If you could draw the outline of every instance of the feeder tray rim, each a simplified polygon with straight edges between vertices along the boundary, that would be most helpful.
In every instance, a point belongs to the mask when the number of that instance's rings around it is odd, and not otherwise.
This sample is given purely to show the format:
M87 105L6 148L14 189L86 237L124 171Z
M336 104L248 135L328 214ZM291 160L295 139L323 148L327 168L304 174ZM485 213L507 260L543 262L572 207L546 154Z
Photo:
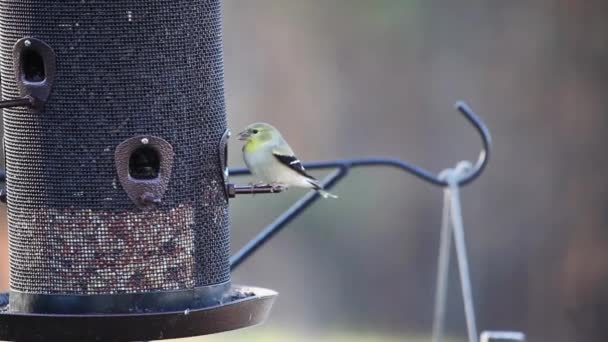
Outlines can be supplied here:
M142 341L192 337L218 333L261 324L268 318L270 311L278 293L269 289L246 286L233 285L228 293L252 294L246 297L234 299L228 297L226 302L208 307L176 311L108 314L47 314L4 311L0 313L0 340L26 341L39 341L60 340L64 342L77 341Z
M2 307L0 307L0 316L8 314L16 316L36 316L45 317L49 316L74 317L118 317L116 316L127 317L155 316L171 314L190 313L200 311L215 309L220 307L237 303L248 299L252 297L256 297L260 298L277 296L278 292L269 289L236 285L232 285L231 289L227 291L228 294L235 290L236 287L241 293L256 293L252 296L249 296L234 300L211 305L199 308L189 308L182 310L154 311L155 312L136 312L114 313L93 313L83 314L45 313L34 313L10 311L10 309L6 311L2 311ZM76 296L86 296L84 295L73 295Z

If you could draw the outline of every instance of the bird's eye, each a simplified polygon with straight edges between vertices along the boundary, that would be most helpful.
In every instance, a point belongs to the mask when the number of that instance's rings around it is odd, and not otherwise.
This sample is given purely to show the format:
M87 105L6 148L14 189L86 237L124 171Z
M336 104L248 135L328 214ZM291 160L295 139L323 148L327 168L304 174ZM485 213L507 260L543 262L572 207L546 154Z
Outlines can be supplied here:
M251 132L253 133L251 134L257 134L258 132L258 130L257 129L253 129Z

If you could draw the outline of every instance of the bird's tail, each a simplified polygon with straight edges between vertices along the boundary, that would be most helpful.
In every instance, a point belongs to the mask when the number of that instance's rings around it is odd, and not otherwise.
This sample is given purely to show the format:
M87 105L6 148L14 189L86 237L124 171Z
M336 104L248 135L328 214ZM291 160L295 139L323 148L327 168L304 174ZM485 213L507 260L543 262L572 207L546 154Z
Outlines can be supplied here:
M338 196L328 192L324 190L320 184L317 181L313 180L309 180L309 183L312 185L313 189L317 191L322 197L326 199L329 198L336 199L340 198Z

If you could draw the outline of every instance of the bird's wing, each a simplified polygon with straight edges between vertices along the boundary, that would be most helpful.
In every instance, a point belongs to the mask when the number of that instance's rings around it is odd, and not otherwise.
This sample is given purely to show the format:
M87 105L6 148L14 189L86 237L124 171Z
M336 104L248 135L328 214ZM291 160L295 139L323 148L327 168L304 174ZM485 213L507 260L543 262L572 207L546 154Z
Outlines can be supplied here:
M308 174L302 165L300 160L293 154L289 154L289 155L281 153L282 151L278 149L274 149L272 152L273 156L283 165L296 172L303 176L312 180L316 180L315 178Z

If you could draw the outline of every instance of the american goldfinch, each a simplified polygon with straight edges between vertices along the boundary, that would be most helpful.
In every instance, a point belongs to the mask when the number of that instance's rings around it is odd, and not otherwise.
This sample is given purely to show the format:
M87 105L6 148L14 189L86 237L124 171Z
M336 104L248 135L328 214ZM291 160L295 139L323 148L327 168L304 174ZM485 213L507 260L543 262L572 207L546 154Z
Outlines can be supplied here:
M317 191L323 198L338 198L337 196L325 191L317 180L306 172L300 161L276 128L266 123L253 123L239 134L239 140L245 140L242 150L245 163L253 175L262 181L272 185L279 185L287 188L290 186L311 189Z

